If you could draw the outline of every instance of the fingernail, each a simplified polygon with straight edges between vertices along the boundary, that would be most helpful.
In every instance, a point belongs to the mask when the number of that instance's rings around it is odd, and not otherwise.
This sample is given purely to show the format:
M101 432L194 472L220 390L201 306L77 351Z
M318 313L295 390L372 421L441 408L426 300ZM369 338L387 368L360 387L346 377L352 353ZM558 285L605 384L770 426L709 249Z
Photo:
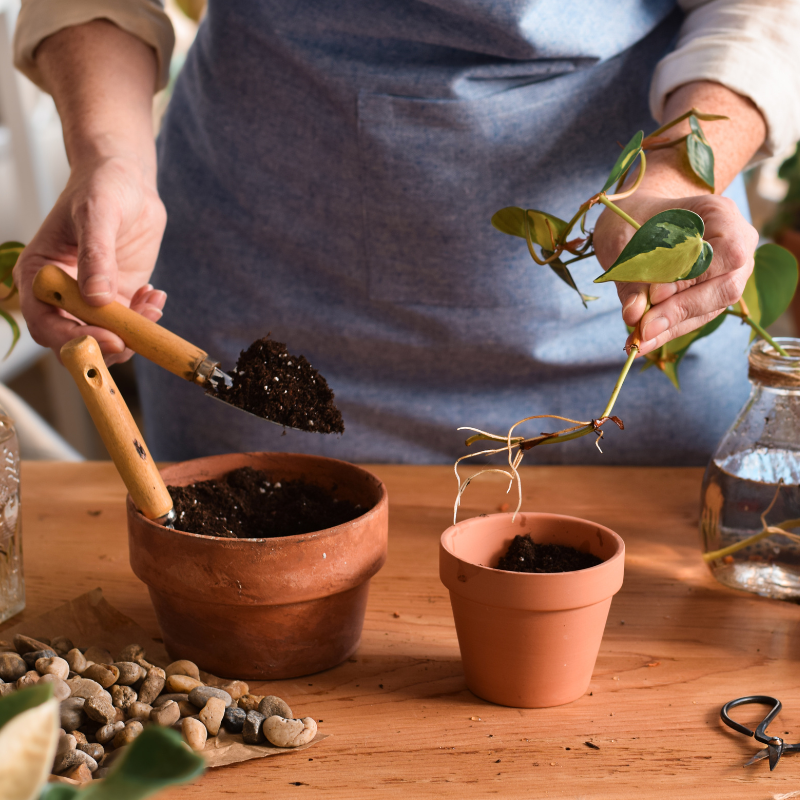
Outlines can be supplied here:
M103 275L90 276L83 285L83 293L85 297L99 297L106 296L110 294L111 285L109 279Z
M622 311L623 315L635 304L641 294L637 292L629 297L625 302L623 306Z
M665 317L659 316L646 324L642 330L642 337L644 341L649 341L655 338L669 328L669 322Z

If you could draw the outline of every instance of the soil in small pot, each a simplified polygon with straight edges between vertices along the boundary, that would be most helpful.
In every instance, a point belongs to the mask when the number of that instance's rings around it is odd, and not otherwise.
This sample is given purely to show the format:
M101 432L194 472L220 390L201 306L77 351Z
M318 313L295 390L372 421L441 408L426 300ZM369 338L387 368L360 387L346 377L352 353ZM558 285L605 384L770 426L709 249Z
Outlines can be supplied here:
M209 387L206 392L244 410L277 423L309 432L330 433L344 433L344 425L341 413L334 403L334 394L321 374L313 368L304 356L289 355L285 344L265 337L254 342L245 350L241 352L235 368L231 372L232 386Z
M265 471L244 467L228 473L220 478L199 482L185 486L168 486L177 518L175 529L186 532L229 538L273 538L315 532L351 521L364 513L365 509L346 500L339 500L320 487L300 481L277 481Z
M529 534L516 536L496 566L499 570L530 573L553 573L574 571L588 568L601 564L603 560L590 553L582 552L572 547L563 545L538 543L534 542Z

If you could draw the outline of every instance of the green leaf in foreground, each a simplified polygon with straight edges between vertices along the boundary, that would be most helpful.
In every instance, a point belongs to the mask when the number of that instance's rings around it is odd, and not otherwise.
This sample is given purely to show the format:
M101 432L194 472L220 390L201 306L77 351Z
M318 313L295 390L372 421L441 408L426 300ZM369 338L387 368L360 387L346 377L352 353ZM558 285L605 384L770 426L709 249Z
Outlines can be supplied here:
M768 328L786 311L794 295L798 281L798 267L797 260L788 250L775 244L769 243L758 248L755 253L755 266L743 293L743 298L748 308L749 316L763 328ZM736 304L736 309L741 312L741 304ZM752 332L751 341L756 337L755 331Z
M0 699L0 729L14 717L21 713L44 703L52 696L52 684L38 684L21 691L6 695Z
M711 263L713 251L710 245L703 241L704 223L700 216L686 209L670 209L656 215L648 220L637 230L616 261L606 272L595 279L595 283L613 281L655 283L666 283L695 278L704 273Z
M559 259L555 259L547 264L557 276L569 286L578 293L584 306L587 307L587 302L593 301L600 298L594 296L586 295L578 288L570 271L567 266ZM544 258L549 258L553 253L543 247L542 252Z
M89 784L79 791L73 788L50 784L41 794L40 800L136 800L141 800L169 786L190 781L200 776L204 770L205 763L202 757L186 749L179 735L173 730L152 726L147 728L127 747L127 751L103 780ZM71 789L73 793L64 793L64 788Z
M694 173L714 191L714 158L713 151L704 134L696 117L692 115L689 119L691 131L686 140L689 163Z
M548 213L535 210L524 210L518 207L506 207L495 213L491 221L493 226L501 232L525 239L525 213L528 213L531 237L534 243L544 248L553 249L553 239L558 237L567 226L566 222Z
M624 172L630 168L634 161L641 151L644 137L643 131L639 131L632 138L622 151L610 173L608 178L601 191L607 191L611 186L617 182Z

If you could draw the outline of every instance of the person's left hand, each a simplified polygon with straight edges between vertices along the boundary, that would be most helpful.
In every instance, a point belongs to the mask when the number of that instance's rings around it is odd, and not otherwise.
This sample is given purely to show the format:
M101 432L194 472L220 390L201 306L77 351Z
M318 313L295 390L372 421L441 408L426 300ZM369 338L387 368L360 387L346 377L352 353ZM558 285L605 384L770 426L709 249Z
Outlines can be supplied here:
M645 313L648 285L639 283L616 283L622 306L623 321L634 327L641 318L642 355L655 350L667 342L704 325L740 299L754 265L754 252L758 242L758 233L744 218L733 200L715 195L706 195L673 199L641 189L635 195L617 204L640 224L661 211L673 208L685 208L698 214L706 224L704 238L714 250L712 263L706 272L697 279L666 284L653 284L649 286L652 308ZM597 258L605 271L611 266L634 233L634 228L609 209L605 209L595 228L594 243Z

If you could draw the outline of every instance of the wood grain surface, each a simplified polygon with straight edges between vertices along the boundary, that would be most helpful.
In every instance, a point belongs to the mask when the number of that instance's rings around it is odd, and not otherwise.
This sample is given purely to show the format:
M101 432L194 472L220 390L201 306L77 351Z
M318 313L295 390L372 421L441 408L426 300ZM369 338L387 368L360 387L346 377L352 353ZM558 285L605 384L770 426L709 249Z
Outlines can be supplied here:
M373 582L362 644L355 657L338 668L306 678L252 686L255 692L283 695L296 713L321 719L320 731L333 735L311 751L211 770L196 784L166 792L164 799L243 798L503 797L508 798L739 798L777 800L800 796L800 755L786 755L772 774L765 763L741 766L760 746L720 725L719 708L729 699L751 693L775 694L785 706L771 732L800 742L800 607L726 589L713 580L700 559L697 528L701 469L531 467L524 469L524 509L574 514L605 524L622 535L627 545L626 579L612 607L589 693L571 705L538 711L497 707L477 699L465 688L448 597L438 579L438 537L451 520L456 481L449 467L373 466L390 493L389 560ZM62 464L27 463L22 473L27 614L31 617L98 585L112 604L159 636L146 590L128 568L123 485L110 463ZM508 500L503 481L487 475L467 490L462 516L493 512ZM760 708L740 709L737 718L754 727Z

